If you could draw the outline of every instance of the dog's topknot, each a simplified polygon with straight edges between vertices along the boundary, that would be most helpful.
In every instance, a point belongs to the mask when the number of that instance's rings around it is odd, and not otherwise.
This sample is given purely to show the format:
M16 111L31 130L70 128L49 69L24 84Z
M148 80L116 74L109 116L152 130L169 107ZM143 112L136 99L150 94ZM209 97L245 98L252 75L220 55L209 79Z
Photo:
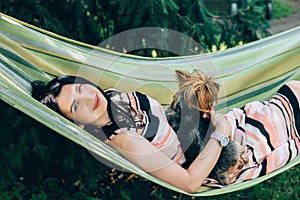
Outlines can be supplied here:
M210 110L210 108L213 104L218 99L219 85L212 77L205 74L202 71L194 69L192 73L182 71L180 70L176 70L177 79L179 86L179 90L174 96L175 101L175 105L179 102L179 98L183 95L183 97L188 104L190 109L196 109L207 114Z

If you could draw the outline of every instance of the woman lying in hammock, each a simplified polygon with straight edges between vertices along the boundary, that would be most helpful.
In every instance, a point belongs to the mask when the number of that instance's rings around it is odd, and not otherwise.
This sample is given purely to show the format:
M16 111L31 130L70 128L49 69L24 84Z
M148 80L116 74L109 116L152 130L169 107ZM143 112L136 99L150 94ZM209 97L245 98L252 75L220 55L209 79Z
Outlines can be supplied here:
M201 119L194 119L198 127L198 120L208 118L214 128L206 141L198 142L204 145L190 163L182 168L187 161L180 142L174 130L179 131L178 124L172 124L173 129L169 124L162 106L154 99L138 92L123 93L113 89L104 91L89 81L81 77L69 76L62 76L55 78L47 84L37 81L32 83L32 95L39 101L64 116L114 148L130 161L154 176L183 190L190 193L196 192L202 184L207 184L211 183L208 177L220 158L221 152L228 144L236 143L238 152L234 163L226 171L224 180L226 184L252 179L271 172L285 165L299 154L300 148L299 134L300 118L299 104L300 96L300 82L292 81L285 84L269 101L249 103L241 109L234 109L225 115L215 114L211 106L215 99L218 89L218 84L209 77L199 72L192 74L177 71L179 82L180 92L184 92L183 98L191 109L196 109L201 115ZM178 120L172 113L178 107L179 92L168 111L169 120ZM189 100L190 96L197 97L197 102ZM182 89L188 85L190 89ZM197 92L191 95L191 91Z

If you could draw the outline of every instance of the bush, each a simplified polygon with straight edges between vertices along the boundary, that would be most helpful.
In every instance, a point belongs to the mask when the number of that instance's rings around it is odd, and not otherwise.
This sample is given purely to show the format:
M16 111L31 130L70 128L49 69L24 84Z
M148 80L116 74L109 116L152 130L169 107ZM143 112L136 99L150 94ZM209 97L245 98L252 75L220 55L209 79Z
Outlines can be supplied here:
M280 18L285 17L295 12L296 12L296 10L291 3L283 0L273 0L274 13L274 17L276 18Z
M143 27L155 27L166 28L180 32L192 38L202 46L205 51L209 51L214 46L220 49L222 44L228 48L233 47L241 43L248 43L269 35L268 29L269 25L265 17L264 9L259 0L248 1L235 15L224 18L211 16L201 0L151 0L147 1L133 0L128 1L122 0L106 1L108 0L28 0L12 0L0 2L0 8L1 12L42 28L73 39L94 45L98 44L110 37L127 30ZM133 41L133 37L127 39L123 47L114 50L123 52L123 49L136 49L131 46L138 45L135 43L143 41ZM129 53L145 56L151 56L152 49L144 49L142 50ZM192 51L190 46L180 45L188 50L181 50L189 54L201 53L200 49ZM158 50L157 57L168 56L172 56L172 53Z

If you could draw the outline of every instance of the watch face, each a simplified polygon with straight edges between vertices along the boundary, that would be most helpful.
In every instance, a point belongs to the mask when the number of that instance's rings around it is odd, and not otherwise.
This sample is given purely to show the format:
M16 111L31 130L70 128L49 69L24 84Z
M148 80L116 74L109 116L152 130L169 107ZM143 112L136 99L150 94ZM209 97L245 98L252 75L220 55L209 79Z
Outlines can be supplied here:
M223 136L220 142L222 144L220 145L224 147L228 145L229 141L229 137L227 136Z

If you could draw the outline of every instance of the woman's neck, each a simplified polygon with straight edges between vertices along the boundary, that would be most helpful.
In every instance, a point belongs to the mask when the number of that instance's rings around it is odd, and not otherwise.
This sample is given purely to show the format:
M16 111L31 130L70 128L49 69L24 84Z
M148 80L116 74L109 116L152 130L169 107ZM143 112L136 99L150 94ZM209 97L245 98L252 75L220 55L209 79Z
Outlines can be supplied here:
M98 122L97 120L97 125L101 128L108 125L112 124L112 120L111 120L109 115L107 111L106 111L101 118L99 118Z

